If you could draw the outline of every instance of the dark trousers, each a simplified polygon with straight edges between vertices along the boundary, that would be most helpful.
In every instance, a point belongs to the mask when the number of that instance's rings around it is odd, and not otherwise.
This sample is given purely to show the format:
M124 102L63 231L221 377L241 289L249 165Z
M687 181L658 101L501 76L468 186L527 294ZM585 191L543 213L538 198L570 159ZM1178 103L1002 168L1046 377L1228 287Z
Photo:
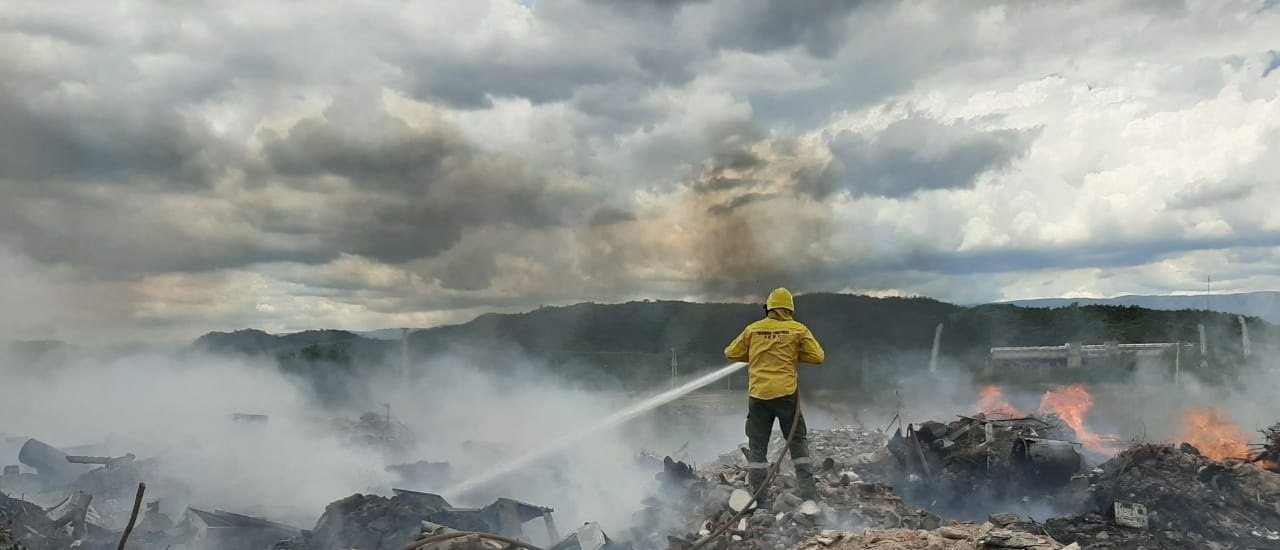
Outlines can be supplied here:
M817 492L807 445L807 429L802 415L797 407L798 395L793 395L767 400L750 397L746 425L746 434L748 438L748 478L753 488L758 490L767 477L768 463L768 446L775 419L780 425L784 438L792 437L790 431L796 414L800 415L790 449L790 456L795 467L801 495L806 498L817 498Z

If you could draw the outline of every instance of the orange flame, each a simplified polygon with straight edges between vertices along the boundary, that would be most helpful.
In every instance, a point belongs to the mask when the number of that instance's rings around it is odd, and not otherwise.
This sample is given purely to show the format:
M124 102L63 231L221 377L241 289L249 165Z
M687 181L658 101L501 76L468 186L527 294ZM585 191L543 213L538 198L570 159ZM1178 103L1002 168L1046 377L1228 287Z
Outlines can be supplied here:
M1088 430L1084 423L1084 417L1094 404L1092 396L1083 384L1075 384L1047 392L1042 396L1039 412L1042 414L1055 413L1076 432L1077 438L1087 451L1107 457L1115 455L1120 450L1115 447L1114 436L1103 437Z
M1005 398L1001 387L997 385L989 385L984 387L980 391L980 401L978 407L978 412L1001 414L1012 417L1025 415L1009 404Z
M1248 437L1245 432L1214 408L1191 409L1184 415L1181 439L1197 448L1203 455L1214 460L1241 459L1249 456Z

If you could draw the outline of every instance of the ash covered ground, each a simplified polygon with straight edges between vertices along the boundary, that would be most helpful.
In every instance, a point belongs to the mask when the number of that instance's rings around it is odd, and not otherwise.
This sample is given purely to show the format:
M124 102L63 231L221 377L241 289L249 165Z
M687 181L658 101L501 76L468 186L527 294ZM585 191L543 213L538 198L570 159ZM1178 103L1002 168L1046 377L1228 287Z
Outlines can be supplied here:
M483 375L462 355L424 364L410 381L391 373L366 380L355 397L342 405L318 400L307 385L259 365L209 356L154 354L72 362L34 372L6 366L6 380L19 380L24 391L8 395L1 406L0 549L115 548L138 504L128 547L147 549L400 549L420 540L426 548L502 548L504 543L459 532L493 533L544 548L1065 548L1280 548L1280 474L1273 472L1280 448L1276 431L1265 432L1280 416L1261 396L1276 389L1274 374L1258 370L1254 383L1232 388L1200 385L1187 375L1176 385L1157 376L1113 385L1000 386L974 382L956 371L920 376L886 387L805 391L802 398L822 500L808 503L798 498L792 466L784 456L763 502L743 501L747 489L742 452L746 390L715 384L607 429L571 436L643 395L577 385L509 355L515 375ZM460 494L449 490L567 437L572 444ZM785 440L776 432L769 459L778 457Z

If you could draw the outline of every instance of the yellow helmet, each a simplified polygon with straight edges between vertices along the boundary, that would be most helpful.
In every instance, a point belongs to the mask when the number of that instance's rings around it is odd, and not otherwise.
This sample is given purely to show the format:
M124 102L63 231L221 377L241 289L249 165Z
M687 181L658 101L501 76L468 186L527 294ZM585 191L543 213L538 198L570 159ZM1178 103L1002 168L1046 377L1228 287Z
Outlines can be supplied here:
M795 310L793 296L786 288L777 288L769 294L766 304L766 310L777 309L785 309L794 313Z

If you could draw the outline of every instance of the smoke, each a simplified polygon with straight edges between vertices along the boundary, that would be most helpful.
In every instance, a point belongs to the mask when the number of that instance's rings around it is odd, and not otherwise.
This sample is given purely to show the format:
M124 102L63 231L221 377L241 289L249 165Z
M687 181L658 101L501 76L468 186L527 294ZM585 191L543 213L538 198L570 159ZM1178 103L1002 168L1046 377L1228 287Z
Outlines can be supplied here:
M453 466L451 483L414 489L438 492L482 474L503 471L509 463L523 463L529 454L584 432L602 419L648 397L565 378L515 352L460 350L445 356L432 358L414 367L421 377L417 383L403 384L388 376L373 383L385 390L401 420L423 431L423 441L419 448L425 459L449 461ZM454 505L481 506L501 496L553 507L562 525L575 525L594 520L616 536L631 525L631 517L652 488L659 465L638 459L640 451L682 459L706 456L731 448L741 439L740 415L690 415L676 409L688 403L677 403L646 412L615 426L588 432L571 445L457 495L445 494ZM495 372L475 364L479 358L503 362Z
M328 503L355 493L390 494L392 487L434 492L510 463L547 444L572 434L646 396L625 391L601 378L573 378L510 347L451 349L416 361L407 380L387 364L356 365L331 382L351 385L340 403L314 395L315 380L279 372L276 363L178 352L133 353L117 357L74 357L58 362L33 363L15 355L0 357L0 377L7 391L0 405L1 430L14 435L36 437L58 447L95 445L94 454L156 458L156 477L179 479L190 490L167 494L155 486L168 514L187 505L259 515L309 529ZM742 442L746 398L741 390L694 395L603 431L588 434L574 444L463 495L445 495L457 506L483 506L502 496L553 508L562 528L597 520L612 536L621 537L652 488L659 466L636 458L642 450L704 465ZM1250 434L1280 419L1274 396L1280 391L1280 370L1261 337L1253 360L1226 376L1211 377L1184 363L1175 384L1165 357L1140 359L1130 376L1085 382L1095 402L1084 418L1091 431L1133 441L1177 442L1181 417L1190 407L1215 406ZM851 424L870 430L881 429L897 416L903 425L979 412L980 391L987 384L1000 384L1010 406L1035 413L1045 392L1062 384L1072 371L1002 371L986 374L943 355L936 373L927 372L928 354L920 351L883 358L880 368L894 375L855 390L820 388L803 380L813 371L801 368L806 419L811 430ZM391 448L359 442L335 425L370 412L385 415L388 404L393 421L408 428L402 447ZM1008 498L972 497L966 510L934 509L952 518L1000 511L1022 511L1040 518L1052 514ZM449 478L429 481L401 477L386 466L420 461L450 463ZM0 438L0 463L14 463L22 437ZM232 421L233 412L268 415L263 425Z
M0 376L12 390L0 404L3 430L16 436L3 439L1 463L16 463L17 447L30 436L59 447L90 446L94 454L155 459L156 468L147 475L178 482L153 485L147 500L161 499L165 513L180 514L185 506L258 515L306 529L312 526L328 503L355 493L391 494L392 487L439 493L448 485L500 466L546 444L576 432L639 398L614 388L576 384L511 350L459 350L415 363L411 380L401 378L396 369L374 367L353 394L369 399L337 405L318 398L307 383L279 372L274 364L198 354L153 352L110 359L76 358L55 367L33 370L11 356L0 360ZM740 414L721 414L717 403L710 414L690 415L677 403L582 438L579 442L463 495L447 495L455 506L483 506L502 496L553 508L562 528L596 520L611 532L624 533L662 466L636 459L642 450L692 461L733 447L742 439ZM362 444L338 427L371 410L383 419L389 404L393 423L406 425L413 438L403 450ZM426 486L388 471L385 466L419 461L450 463L451 477ZM266 423L234 421L233 413L267 415ZM540 536L539 529L529 528L529 536Z
M58 447L88 446L97 454L116 456L132 453L141 459L157 458L153 476L173 479L190 488L190 492L150 492L148 500L160 498L166 513L179 512L187 505L269 515L281 521L309 527L327 502L389 480L371 451L347 445L325 425L326 417L303 388L275 372L273 366L207 356L146 353L105 360L78 358L48 370L32 371L11 356L0 360L0 376L10 390L0 404L5 432L36 438ZM269 421L261 426L233 421L233 413L267 414ZM4 463L16 463L16 449L5 449Z

